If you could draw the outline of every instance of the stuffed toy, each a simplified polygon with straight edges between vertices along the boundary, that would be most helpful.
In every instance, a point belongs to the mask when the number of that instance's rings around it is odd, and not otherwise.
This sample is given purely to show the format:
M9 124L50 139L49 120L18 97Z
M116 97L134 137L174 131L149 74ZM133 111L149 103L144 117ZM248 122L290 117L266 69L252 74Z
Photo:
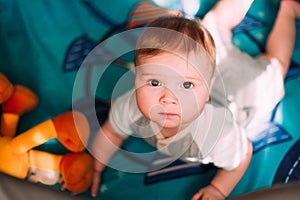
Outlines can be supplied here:
M88 189L92 181L92 157L84 151L89 135L89 125L85 116L81 113L77 111L69 111L47 120L16 136L16 130L19 119L22 115L34 109L38 103L38 97L29 89L20 85L13 85L4 75L0 73L0 104L2 104L0 148L0 171L9 175L22 179L26 178L30 181L50 185L63 182L62 188L66 188L74 194L82 193ZM51 139L56 139L71 152L64 155L59 155L33 149Z

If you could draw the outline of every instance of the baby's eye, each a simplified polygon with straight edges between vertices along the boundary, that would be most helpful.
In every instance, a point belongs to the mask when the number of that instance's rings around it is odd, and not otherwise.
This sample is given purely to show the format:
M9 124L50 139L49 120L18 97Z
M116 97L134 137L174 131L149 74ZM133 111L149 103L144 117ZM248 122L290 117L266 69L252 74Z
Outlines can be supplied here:
M187 81L182 84L183 88L188 89L190 89L194 87L194 84L191 82Z
M161 86L161 84L158 80L154 79L150 79L152 80L149 80L149 84L152 86L157 87L157 86Z

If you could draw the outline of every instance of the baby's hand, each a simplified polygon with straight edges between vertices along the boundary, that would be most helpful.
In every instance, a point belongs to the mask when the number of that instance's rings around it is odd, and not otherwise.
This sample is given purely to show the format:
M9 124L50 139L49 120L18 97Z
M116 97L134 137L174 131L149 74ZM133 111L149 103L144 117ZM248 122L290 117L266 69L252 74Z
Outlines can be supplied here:
M200 189L192 198L192 200L224 200L226 197L217 189L214 186L210 185L209 185L204 188Z
M96 196L97 198L99 186L101 182L101 172L99 171L94 170L93 177L92 185L91 190L91 196L95 198Z

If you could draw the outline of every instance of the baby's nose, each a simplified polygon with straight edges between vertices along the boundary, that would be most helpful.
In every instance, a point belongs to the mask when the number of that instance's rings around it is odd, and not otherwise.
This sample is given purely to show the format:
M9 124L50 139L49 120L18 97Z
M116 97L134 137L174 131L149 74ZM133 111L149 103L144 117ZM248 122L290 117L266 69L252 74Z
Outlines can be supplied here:
M167 88L165 88L162 93L160 100L160 103L165 104L177 104L178 101L177 98L171 90Z

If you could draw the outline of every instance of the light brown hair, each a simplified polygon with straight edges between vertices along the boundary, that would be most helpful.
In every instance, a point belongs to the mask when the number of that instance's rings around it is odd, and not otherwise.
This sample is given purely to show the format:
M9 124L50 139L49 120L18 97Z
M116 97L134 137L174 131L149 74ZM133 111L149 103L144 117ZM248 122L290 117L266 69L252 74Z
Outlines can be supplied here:
M193 20L187 19L183 17L171 16L173 17L165 17L159 18L148 25L142 33L139 38L136 45L135 56L134 61L135 65L138 65L140 59L144 57L153 56L168 51L173 51L188 54L192 52L196 52L197 53L204 50L209 59L212 69L212 76L215 68L216 60L216 53L215 44L213 39L211 35L206 28L202 26L200 22Z

